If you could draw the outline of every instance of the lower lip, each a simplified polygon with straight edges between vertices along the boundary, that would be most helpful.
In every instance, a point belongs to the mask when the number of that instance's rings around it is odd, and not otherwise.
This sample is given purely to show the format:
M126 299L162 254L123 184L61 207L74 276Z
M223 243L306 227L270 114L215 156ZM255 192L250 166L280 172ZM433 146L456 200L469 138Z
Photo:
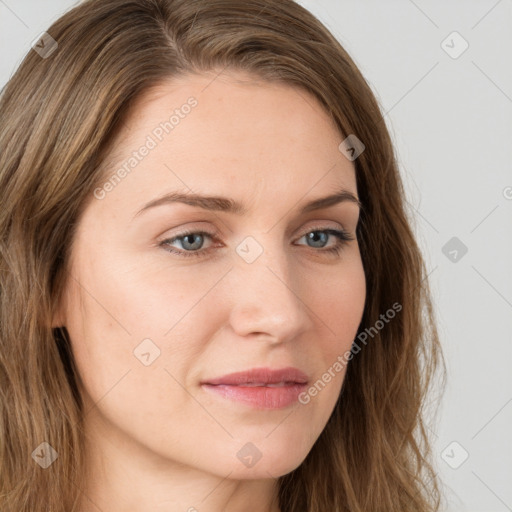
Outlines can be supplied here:
M238 401L259 409L279 409L284 408L298 401L299 394L306 389L307 384L296 384L279 387L269 387L259 386L247 387L236 385L217 385L203 384L202 386L205 390L231 400Z

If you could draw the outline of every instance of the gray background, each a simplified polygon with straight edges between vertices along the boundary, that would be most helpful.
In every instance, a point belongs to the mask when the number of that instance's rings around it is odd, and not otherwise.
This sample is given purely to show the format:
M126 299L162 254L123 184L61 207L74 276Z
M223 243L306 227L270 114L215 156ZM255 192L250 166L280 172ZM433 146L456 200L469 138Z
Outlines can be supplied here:
M416 231L427 262L448 369L448 383L437 421L431 427L437 469L444 483L448 511L495 512L512 511L512 378L510 369L512 358L512 155L512 0L450 1L393 0L389 1L301 0L302 4L323 21L355 60L376 94L396 145ZM6 83L35 38L75 2L67 0L0 0L0 87ZM459 55L465 40L470 46ZM455 30L462 37L451 35Z

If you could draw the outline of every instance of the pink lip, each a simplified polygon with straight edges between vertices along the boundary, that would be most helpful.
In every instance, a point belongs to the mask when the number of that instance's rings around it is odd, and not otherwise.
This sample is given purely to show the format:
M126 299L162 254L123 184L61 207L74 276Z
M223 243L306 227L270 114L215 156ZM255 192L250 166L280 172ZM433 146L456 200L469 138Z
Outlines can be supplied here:
M219 385L238 385L256 383L277 384L282 382L304 384L309 380L306 374L294 367L288 367L279 369L263 368L255 368L245 371L228 374L218 378L214 378L203 381L202 384Z
M308 376L297 368L289 367L275 370L268 368L254 368L248 371L232 373L218 378L210 379L201 383L203 389L229 399L241 402L259 409L276 409L286 407L297 401L299 394L307 388ZM280 387L269 387L268 384L276 384Z

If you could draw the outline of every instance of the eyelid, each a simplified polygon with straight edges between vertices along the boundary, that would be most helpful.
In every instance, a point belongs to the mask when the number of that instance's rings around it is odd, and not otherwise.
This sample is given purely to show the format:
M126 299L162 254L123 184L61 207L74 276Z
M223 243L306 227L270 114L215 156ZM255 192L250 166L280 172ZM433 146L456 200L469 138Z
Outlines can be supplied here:
M308 233L314 231L325 231L331 229L339 231L343 231L349 233L349 230L344 228L340 223L336 223L336 225L332 226L324 223L329 221L318 221L311 221L317 223L309 226L305 229L301 231L303 236Z

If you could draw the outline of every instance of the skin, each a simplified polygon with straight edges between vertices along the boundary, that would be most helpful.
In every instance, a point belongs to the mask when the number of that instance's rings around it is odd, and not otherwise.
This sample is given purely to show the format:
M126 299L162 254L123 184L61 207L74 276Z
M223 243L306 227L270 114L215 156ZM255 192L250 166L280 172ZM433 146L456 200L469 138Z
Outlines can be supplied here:
M203 380L255 367L297 367L307 374L312 385L352 344L364 311L365 278L357 239L343 243L339 256L324 251L337 244L336 236L325 234L325 241L313 243L305 234L332 228L346 230L355 237L359 214L358 204L345 202L305 214L298 214L300 205L343 188L357 196L354 165L338 149L342 136L316 99L307 92L286 85L261 82L246 74L225 72L215 78L215 74L188 75L146 92L137 102L111 153L112 173L143 143L155 127L194 95L199 104L102 200L91 196L80 219L68 267L70 276L53 324L67 327L84 395L87 441L88 475L80 484L84 493L83 512L205 511L212 512L277 511L277 478L299 467L326 425L340 393L345 371L339 372L307 405L296 403L283 409L261 410L207 393L199 384ZM249 212L243 216L219 211L213 212L181 203L160 205L133 217L149 201L171 191L190 191L225 196L242 202ZM211 232L215 237L182 238L168 244L177 251L204 252L201 256L186 258L170 252L158 243L189 230ZM139 344L148 337L160 349L160 355L148 366L133 354ZM235 250L248 235L254 238L264 251L249 264ZM248 468L236 455L246 443L252 443L261 454L260 461Z

